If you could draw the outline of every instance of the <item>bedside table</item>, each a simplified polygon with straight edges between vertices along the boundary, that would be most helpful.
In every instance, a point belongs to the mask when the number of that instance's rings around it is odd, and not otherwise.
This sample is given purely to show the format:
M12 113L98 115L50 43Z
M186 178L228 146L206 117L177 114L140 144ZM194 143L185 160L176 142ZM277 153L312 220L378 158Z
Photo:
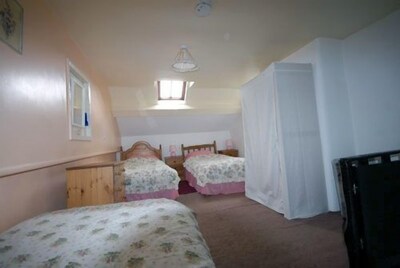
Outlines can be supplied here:
M166 157L164 158L166 165L174 169L178 172L178 174L181 179L181 180L185 180L184 175L184 168L183 164L184 160L182 155L178 155L180 156L172 156Z
M218 150L218 154L221 154L234 157L238 157L238 150L236 149L227 149L223 150Z
M164 157L165 163L168 166L176 170L178 173L179 178L181 178L181 180L185 180L185 169L183 166L183 157L182 155L178 155L176 156L170 156Z

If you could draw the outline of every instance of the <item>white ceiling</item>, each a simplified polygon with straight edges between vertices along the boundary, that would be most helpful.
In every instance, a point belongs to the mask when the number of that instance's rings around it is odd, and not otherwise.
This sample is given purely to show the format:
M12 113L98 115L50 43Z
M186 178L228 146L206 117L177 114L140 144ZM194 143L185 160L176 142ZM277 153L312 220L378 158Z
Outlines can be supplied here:
M46 0L49 5L64 22L67 29L74 40L96 69L108 82L108 86L121 87L135 87L152 86L155 80L169 78L195 81L198 88L237 88L256 75L273 61L279 60L318 37L344 38L373 22L383 17L400 6L400 0L214 0L213 8L209 17L197 17L193 10L198 0ZM192 73L180 74L173 72L170 66L181 44L187 44L193 56L198 62L200 69Z
M97 71L106 79L112 99L113 112L116 117L121 137L219 131L228 130L240 122L240 102L238 88L268 66L271 62L280 60L318 37L326 37L342 39L381 18L400 7L400 0L213 0L213 8L209 17L197 17L194 10L197 0L45 0L64 23L68 32ZM179 79L195 81L195 86L188 91L187 109L164 110L156 107L156 90L153 82L161 79ZM170 67L181 44L186 44L199 65L199 71L183 74L175 73Z

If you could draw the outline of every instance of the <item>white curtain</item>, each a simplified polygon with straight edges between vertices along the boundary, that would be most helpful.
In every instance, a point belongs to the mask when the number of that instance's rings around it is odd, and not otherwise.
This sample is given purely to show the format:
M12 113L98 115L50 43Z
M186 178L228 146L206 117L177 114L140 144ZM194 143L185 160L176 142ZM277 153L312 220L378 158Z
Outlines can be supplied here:
M311 65L304 64L278 63L272 65L254 79L243 86L241 90L246 166L246 196L284 214L287 219L309 217L328 211L326 195L319 130Z
M278 144L275 100L275 92L273 89L273 78L271 72L264 72L250 82L241 90L242 112L244 135L245 147L246 195L255 200L281 213L284 213L284 207L282 193L282 175L280 170Z

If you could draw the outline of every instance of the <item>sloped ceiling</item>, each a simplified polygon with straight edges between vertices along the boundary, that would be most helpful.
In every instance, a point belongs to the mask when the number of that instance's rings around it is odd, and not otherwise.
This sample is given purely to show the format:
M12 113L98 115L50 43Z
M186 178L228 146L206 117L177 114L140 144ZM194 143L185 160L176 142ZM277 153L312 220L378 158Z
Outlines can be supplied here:
M240 109L239 88L274 61L278 61L318 37L325 37L342 39L385 16L400 7L400 0L212 0L213 6L210 16L204 17L197 17L194 10L197 0L45 0L58 18L65 24L66 29L96 70L107 81L112 99L113 112L117 119L121 136L148 135L177 132L204 132L229 128ZM157 106L154 81L161 79L176 79L194 81L195 85L188 93L187 108L166 109ZM198 63L199 71L182 74L172 71L171 65L181 44L187 45L191 53Z
M198 88L237 88L273 62L279 60L318 37L344 38L362 28L383 17L400 6L399 0L213 0L213 9L208 17L198 17L193 10L198 0L46 0L57 16L63 20L70 34L93 65L108 82L109 86L122 87L135 87L152 86L154 81L165 78L195 81ZM198 62L200 69L194 73L179 74L172 71L170 67L181 44L187 44L193 56Z
M186 133L208 132L212 132L229 130L237 125L237 121L241 120L241 116L237 114L233 114L231 115L208 115L174 116L168 118L161 116L135 117L118 117L117 120L120 130L124 135L122 136L135 136L156 135Z

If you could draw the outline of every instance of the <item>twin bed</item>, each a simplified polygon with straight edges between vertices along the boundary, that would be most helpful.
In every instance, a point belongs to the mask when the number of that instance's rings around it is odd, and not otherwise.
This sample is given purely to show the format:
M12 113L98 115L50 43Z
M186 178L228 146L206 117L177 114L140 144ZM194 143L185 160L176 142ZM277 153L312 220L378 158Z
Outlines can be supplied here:
M151 198L163 198L176 199L178 196L178 187L180 179L176 171L165 164L162 160L162 148L156 149L146 142L142 141L136 143L129 149L121 153L121 158L124 162L125 190L126 197L128 201L139 200ZM244 158L237 157L233 157L217 154L216 141L210 144L206 144L190 146L181 145L182 155L184 160L185 174L185 178L191 186L195 188L197 192L206 195L227 194L244 192Z
M105 205L74 208L46 213L18 224L0 235L0 267L215 267L208 248L204 239L198 228L198 224L192 211L176 201L167 199L150 199L138 201L117 203Z
M73 208L46 213L25 221L0 234L0 267L215 267L208 248L199 228L193 212L182 204L174 200L178 195L178 184L180 180L176 171L161 161L162 151L151 146L146 142L137 142L129 150L122 152L121 158L124 162L125 190L127 201L136 200L131 202L124 202L105 205ZM244 191L244 159L217 155L215 143L210 144L182 147L182 152L185 159L186 178L197 191L204 194L234 193Z
M225 155L217 154L216 142L215 141L211 144L206 144L190 146L181 146L182 153L184 158L185 178L191 186L195 188L197 192L206 195L228 194L235 193L244 192L245 190L244 158L227 156Z
M127 201L140 200L152 198L161 198L176 199L178 196L178 187L180 179L176 171L165 164L162 160L162 149L160 144L159 149L154 148L148 143L144 141L140 141L133 144L131 148L121 153L121 158L124 162L125 190L125 194Z

